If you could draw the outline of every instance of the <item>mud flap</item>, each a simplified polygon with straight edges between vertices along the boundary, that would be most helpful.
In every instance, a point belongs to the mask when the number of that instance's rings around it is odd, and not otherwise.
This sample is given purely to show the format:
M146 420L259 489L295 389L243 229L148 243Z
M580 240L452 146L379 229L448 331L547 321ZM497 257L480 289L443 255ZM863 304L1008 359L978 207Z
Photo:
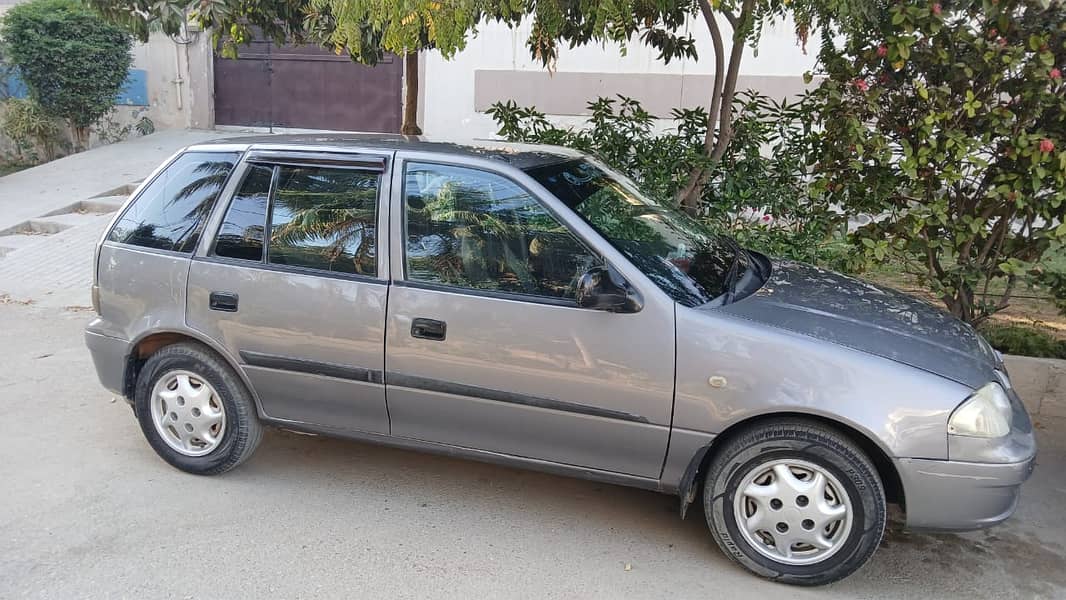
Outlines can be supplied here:
M685 471L681 480L678 493L680 501L679 511L681 519L684 520L689 506L695 499L699 489L697 483L697 479L702 463L710 448L709 444L699 449L692 458Z

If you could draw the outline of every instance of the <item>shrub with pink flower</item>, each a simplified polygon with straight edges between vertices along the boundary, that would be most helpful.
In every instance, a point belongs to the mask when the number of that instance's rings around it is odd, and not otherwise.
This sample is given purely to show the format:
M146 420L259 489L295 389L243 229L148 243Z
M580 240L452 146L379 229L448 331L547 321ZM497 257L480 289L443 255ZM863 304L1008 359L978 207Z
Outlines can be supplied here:
M878 2L877 25L845 34L845 43L824 48L818 59L827 76L818 92L821 155L817 163L815 191L846 210L893 215L856 229L851 236L865 245L855 262L866 266L890 260L913 266L952 313L970 322L982 320L1011 301L1010 289L1033 284L1049 240L1066 245L1063 209L1066 204L1066 121L1059 117L1066 113L1066 2L1023 0L889 0ZM998 291L981 297L993 280Z

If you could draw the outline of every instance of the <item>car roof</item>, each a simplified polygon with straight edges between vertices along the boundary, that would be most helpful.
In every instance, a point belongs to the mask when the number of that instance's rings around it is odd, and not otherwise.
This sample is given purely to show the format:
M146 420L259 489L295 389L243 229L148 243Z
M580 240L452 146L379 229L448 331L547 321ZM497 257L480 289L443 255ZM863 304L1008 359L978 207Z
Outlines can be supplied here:
M422 136L409 136L392 134L325 133L259 135L228 138L212 140L197 144L189 149L225 145L230 147L243 145L245 149L260 148L296 150L341 151L348 149L363 149L397 151L418 151L476 158L499 160L519 169L525 169L580 158L581 154L573 150L557 146L525 144L491 140L468 140L464 141L428 139Z

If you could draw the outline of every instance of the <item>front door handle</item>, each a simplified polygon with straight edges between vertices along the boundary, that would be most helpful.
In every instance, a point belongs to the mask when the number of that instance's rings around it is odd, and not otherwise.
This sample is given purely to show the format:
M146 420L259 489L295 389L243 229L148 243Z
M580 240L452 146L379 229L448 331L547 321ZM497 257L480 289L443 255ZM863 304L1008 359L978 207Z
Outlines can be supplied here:
M415 318L412 323L411 330L411 336L415 338L437 341L441 341L445 340L447 327L445 322L437 320L422 318Z
M209 308L212 310L227 312L236 312L238 309L238 295L230 292L216 292L210 292L209 303Z

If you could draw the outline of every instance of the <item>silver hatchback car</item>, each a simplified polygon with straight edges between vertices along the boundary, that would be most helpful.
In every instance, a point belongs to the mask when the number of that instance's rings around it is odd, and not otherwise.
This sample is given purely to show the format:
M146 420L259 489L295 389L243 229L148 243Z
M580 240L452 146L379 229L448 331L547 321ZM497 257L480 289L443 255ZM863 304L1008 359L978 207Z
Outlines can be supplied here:
M128 399L150 445L169 464L195 474L219 474L249 458L267 425L432 451L677 494L681 517L699 496L711 534L726 554L760 576L795 584L822 584L848 576L872 556L884 533L887 501L904 507L907 527L964 530L998 524L1013 513L1036 452L1031 423L996 353L973 329L934 308L898 293L806 265L775 260L742 248L642 194L632 182L591 158L561 148L487 143L453 144L401 137L352 135L245 138L189 147L168 160L132 196L98 244L93 292L97 313L85 337L103 386Z

